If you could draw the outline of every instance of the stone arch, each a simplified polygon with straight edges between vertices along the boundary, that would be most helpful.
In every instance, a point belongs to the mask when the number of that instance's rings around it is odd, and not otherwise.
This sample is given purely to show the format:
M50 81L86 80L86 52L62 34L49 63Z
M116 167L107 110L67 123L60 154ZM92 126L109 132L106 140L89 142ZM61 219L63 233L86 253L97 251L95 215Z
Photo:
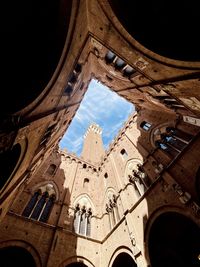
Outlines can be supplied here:
M28 146L28 142L26 138L24 138L18 142L14 143L12 147L4 152L3 151L0 155L0 163L1 167L0 176L1 176L0 183L0 191L2 191L3 192L12 181L15 175L20 168L21 165L26 155L27 148Z
M164 133L166 132L166 128L169 127L175 127L175 121L171 121L172 122L163 123L155 126L155 128L154 126L150 132L150 140L152 147L156 148L155 141L160 137L156 137L161 134L159 133Z
M143 163L143 160L141 159L135 158L131 158L127 163L125 167L125 179L126 183L128 186L131 185L134 187L134 192L137 197L141 197L145 192L149 186L150 186L151 182L149 178L146 174L142 167Z
M178 49L180 40L186 38L183 30L179 40L177 34L175 34L176 28L173 28L169 25L165 25L163 35L159 38L160 35L156 33L157 29L155 31L156 25L154 27L150 24L155 22L158 16L159 20L163 21L161 14L165 13L165 16L169 16L169 14L173 13L173 18L171 22L175 20L181 29L185 29L179 21L184 21L184 13L188 12L188 5L181 5L181 6L168 4L160 3L156 0L152 5L148 3L145 8L145 12L143 12L143 2L137 1L132 1L124 5L122 1L118 0L117 1L109 0L109 5L100 0L101 6L108 18L121 35L131 43L135 47L148 56L153 58L166 64L189 68L194 66L199 68L200 54L198 59L197 59L195 50L199 48L195 43L195 48L192 52L190 51L192 43L185 45L179 52ZM175 35L175 43L167 46L165 40L169 35ZM150 45L149 41L149 33L154 39ZM191 4L190 9L196 13L195 9L196 7ZM182 8L182 12L179 11L179 16L176 16L176 10ZM194 26L193 28L193 34L191 38L195 38ZM188 28L187 34L192 34ZM192 18L190 22L191 23L196 19ZM146 30L148 33L142 35ZM153 20L151 20L153 13L154 15ZM149 24L148 23L149 19L152 22ZM139 26L137 21L140 21ZM152 28L154 33L151 32ZM148 27L146 27L147 23Z
M128 160L125 167L125 175L126 183L128 183L129 182L128 175L131 175L132 173L132 171L135 167L137 170L137 164L143 164L143 163L142 159L135 158L131 158L133 159Z
M73 225L73 229L76 234L79 234L85 236L92 236L90 235L94 233L91 231L95 228L92 227L92 222L94 218L93 214L95 213L94 210L94 206L91 200L87 194L82 194L75 200L73 205L74 214Z
M81 205L85 205L87 209L90 208L91 208L93 213L95 212L95 207L91 199L88 194L83 194L79 195L74 201L73 206L74 207L79 203Z
M58 200L58 196L55 190L54 184L46 182L41 183L40 185L36 185L33 189L33 191L28 202L27 202L25 207L22 213L22 216L39 221L44 223L48 223L47 222L50 216L56 200Z
M55 73L64 48L67 36L71 32L70 22L72 10L72 1L59 1L45 1L41 3L32 2L25 5L22 2L20 5L16 4L12 5L12 11L7 3L3 4L2 9L4 11L2 19L7 21L6 25L3 32L1 32L3 40L1 44L1 52L2 64L4 67L4 71L2 75L2 83L7 90L4 90L4 97L2 97L2 103L9 103L8 107L4 107L4 112L9 113L16 112L22 109L34 101L38 96L42 94L47 85L51 80ZM6 83L11 76L13 82ZM15 44L13 46L13 40L15 40ZM2 105L0 105L1 110Z
M108 187L106 190L104 197L104 202L103 200L104 205L103 203L103 209L105 209L106 203L109 199L110 196L110 200L111 199L113 195L117 196L117 191L112 187Z
M130 248L124 246L120 246L122 247L117 248L112 255L108 265L108 267L120 267L121 264L121 266L132 267L137 267L137 265L134 258L131 250L130 249ZM126 261L127 258L127 264L125 263Z
M74 267L85 267L83 266L90 267L95 267L93 263L88 259L84 257L80 256L73 256L65 260L60 264L59 265L58 267L65 267L69 266L71 267L75 263ZM75 264L77 263L80 263L80 265Z
M180 208L167 206L168 207L161 208L154 212L149 219L145 231L146 257L153 267L159 266L170 267L180 266L184 267L189 266L197 266L199 263L199 255L200 247L199 243L200 237L200 230L199 226L195 222L191 215L187 214Z
M40 189L40 187L43 193L45 189L45 187L47 187L49 185L53 187L53 189L55 196L55 201L58 201L60 198L59 189L57 185L54 181L43 181L45 182L41 182L35 185L31 188L31 193L34 194L34 192ZM50 187L49 189L46 191L49 191Z
M0 243L0 250L2 249L11 248L9 247L16 248L20 248L25 250L31 255L34 260L35 264L35 267L42 267L42 263L40 255L38 252L31 244L24 241L18 240L9 240L1 242ZM25 265L24 267L26 267Z
M164 123L156 126L151 132L150 137L150 141L153 147L158 148L162 150L167 153L170 157L174 157L178 154L185 148L192 138L192 135L183 131L179 129L175 123L175 121L171 121L173 122Z
M200 167L199 167L196 174L196 182L195 180L196 191L199 204L200 202Z

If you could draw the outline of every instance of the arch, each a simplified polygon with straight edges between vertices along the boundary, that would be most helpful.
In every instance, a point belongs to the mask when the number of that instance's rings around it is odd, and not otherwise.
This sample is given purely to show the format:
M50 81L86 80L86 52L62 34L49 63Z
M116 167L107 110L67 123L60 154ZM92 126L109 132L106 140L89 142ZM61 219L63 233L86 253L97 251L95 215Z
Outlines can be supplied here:
M75 262L71 263L65 267L87 267L87 265L86 265L82 262Z
M75 207L78 203L82 206L84 206L87 208L85 209L91 208L94 214L95 208L95 207L88 194L82 194L78 196L74 201L73 206Z
M199 167L196 174L196 182L195 180L196 191L199 204L200 202L200 167Z
M75 263L79 263L83 264L82 266L78 265L81 267L84 265L84 266L91 267L95 267L93 263L89 260L84 257L80 256L73 256L65 260L60 264L59 265L58 267L65 267L70 266ZM76 266L78 267L79 266L75 265Z
M156 147L162 150L167 153L170 157L174 157L182 151L188 144L192 138L193 136L179 129L178 130L177 124L176 126L174 121L170 123L164 123L157 126L151 131L150 136L151 143L153 147Z
M50 215L57 196L56 197L56 193L52 184L46 182L43 186L37 187L37 189L31 197L25 208L22 213L22 217L23 216L42 222L47 222Z
M80 196L79 196L74 203L74 212L73 229L75 233L86 236L90 236L91 234L91 224L92 214L94 210L91 207L93 206L91 201L87 195L85 194Z
M9 241L4 241L0 243L0 250L2 253L4 258L6 255L6 261L8 256L9 257L12 258L11 260L16 260L12 262L11 261L12 265L5 265L9 267L16 266L20 266L24 267L28 266L33 267L41 267L42 265L41 258L37 250L30 244L24 241L16 240L7 240ZM17 262L16 255L16 251L17 251L20 253L21 251L24 256L23 252L25 253L25 254L32 264L32 265L28 263L23 261L23 257L20 262ZM17 250L14 250L14 255L13 259L12 256L13 248L15 249L16 248ZM1 263L3 263L2 258L1 256ZM4 263L8 264L10 263L6 262ZM5 251L7 251L5 256ZM12 248L10 251L9 248Z
M122 266L131 267L137 267L137 265L130 250L131 249L129 249L125 247L121 247L117 249L112 256L108 266L111 267L118 267Z
M182 267L191 266L191 267L199 265L200 237L200 228L188 217L174 210L166 211L154 217L154 221L153 221L149 230L148 241L148 249L150 261L153 267L161 266L166 267L174 267L180 266Z
M22 142L16 143L9 149L1 153L0 154L0 163L1 167L0 172L0 191L1 191L5 190L7 185L12 181L12 179L17 171L20 167L21 164L24 159L26 152L28 143L26 138L20 141Z
M35 185L31 188L31 193L34 194L35 192L36 191L40 189L41 189L43 193L45 191L45 187L49 185L51 185L52 186L54 191L55 191L55 201L58 201L59 199L59 190L57 184L53 181L43 181L45 182L41 182Z
M200 61L200 54L198 50L199 44L195 33L197 30L196 26L198 22L197 19L198 15L197 10L197 6L192 2L189 6L187 1L182 2L181 5L177 3L177 4L171 1L165 2L156 1L147 3L142 1L129 1L124 6L123 0L109 0L110 5L115 15L125 30L139 43L147 49L161 56L176 60L185 61ZM158 26L159 25L161 26L162 32ZM165 22L169 20L169 24ZM196 45L192 45L194 41ZM145 11L143 7L145 4ZM184 20L186 16L188 19Z
M0 110L6 113L16 112L27 106L39 96L51 79L56 69L62 54L69 28L72 6L72 0L61 0L57 1L44 1L40 3L32 2L18 4L14 2L11 9L8 3L3 3L2 8L2 14L1 21L5 26L1 32L2 40L1 45L1 63L4 68L2 68L2 86L5 88L4 95L1 100ZM10 103L7 106L2 109L2 103ZM9 78L12 77L12 81L8 83Z
M133 185L134 187L134 191L138 198L140 198L145 192L148 188L150 186L151 182L149 178L146 174L142 167L143 162L142 161L142 160L136 158L128 161L125 167L125 175L126 183L129 184L129 183Z

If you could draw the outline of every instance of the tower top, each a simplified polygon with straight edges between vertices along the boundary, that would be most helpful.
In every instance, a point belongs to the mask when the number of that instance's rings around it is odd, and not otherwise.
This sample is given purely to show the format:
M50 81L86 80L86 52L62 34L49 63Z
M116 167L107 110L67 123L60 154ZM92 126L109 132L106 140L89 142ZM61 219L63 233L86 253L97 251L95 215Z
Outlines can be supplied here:
M102 130L98 124L94 123L92 123L88 128L84 136L84 138L86 138L89 132L92 131L95 133L99 134L100 136L102 134Z
M98 124L94 123L92 123L88 128L84 136L84 141L83 148L81 156L87 161L88 160L92 162L93 164L98 163L101 161L101 157L103 156L105 152L103 146L102 138L101 133L102 135L102 130Z

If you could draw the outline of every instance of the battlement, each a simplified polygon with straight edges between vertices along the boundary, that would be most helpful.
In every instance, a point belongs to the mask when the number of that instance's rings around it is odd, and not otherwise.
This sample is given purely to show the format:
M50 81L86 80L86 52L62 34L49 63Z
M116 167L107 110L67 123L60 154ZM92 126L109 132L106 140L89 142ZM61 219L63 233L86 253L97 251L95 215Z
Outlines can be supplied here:
M88 128L84 136L84 138L86 138L89 132L93 131L93 132L98 134L101 135L102 134L102 130L98 124L94 123L92 123Z

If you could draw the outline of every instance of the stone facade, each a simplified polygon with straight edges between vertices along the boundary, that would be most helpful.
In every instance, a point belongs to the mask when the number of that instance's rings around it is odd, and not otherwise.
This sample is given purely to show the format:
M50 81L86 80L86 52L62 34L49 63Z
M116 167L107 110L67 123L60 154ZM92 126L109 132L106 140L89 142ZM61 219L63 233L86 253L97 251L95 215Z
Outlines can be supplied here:
M73 0L53 3L13 6L13 13L7 3L3 5L5 27L1 33L2 87L0 125L0 219L1 223L0 238L0 252L4 255L12 255L14 246L29 262L31 254L36 266L66 266L75 262L89 266L119 266L125 262L129 266L197 266L200 250L198 243L199 233L200 174L199 161L200 92L199 88L200 66L198 31L198 8L194 5L182 5L147 4L144 11L142 4L131 1L125 4L117 0ZM107 151L103 152L99 129L96 128L96 134L90 129L85 139L85 145L81 159L57 149L58 143L67 129L82 100L92 78L97 79L136 106L137 113L130 117L125 126ZM38 216L39 221L27 218L29 212L25 208L34 193L42 209L39 215L32 209L33 218ZM42 201L48 199L50 216ZM79 219L79 224L74 225L75 213ZM158 32L158 24L162 25L162 32ZM90 237L85 235L91 231ZM90 148L90 140L93 144Z

